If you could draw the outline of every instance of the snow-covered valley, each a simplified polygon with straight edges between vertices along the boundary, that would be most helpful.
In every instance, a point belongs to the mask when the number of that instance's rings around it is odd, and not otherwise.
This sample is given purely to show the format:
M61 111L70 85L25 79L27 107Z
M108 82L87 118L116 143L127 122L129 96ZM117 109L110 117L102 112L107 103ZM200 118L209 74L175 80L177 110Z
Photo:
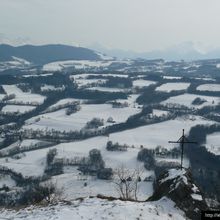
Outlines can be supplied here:
M30 219L185 219L185 213L176 207L174 202L166 197L154 202L144 202L154 194L155 190L154 185L158 175L158 170L163 170L180 167L181 159L180 143L172 144L168 141L179 141L184 128L185 136L192 141L196 141L197 145L186 145L183 160L183 167L192 169L194 173L202 173L207 171L197 171L197 150L201 150L201 157L214 157L218 160L220 149L218 145L220 128L219 109L220 103L218 87L220 83L214 76L207 76L207 84L202 83L202 77L183 76L166 74L166 68L177 68L158 61L142 64L135 60L116 60L108 58L101 61L59 61L46 64L41 67L42 72L30 73L19 76L13 76L16 83L8 82L0 83L0 195L6 196L8 201L18 203L25 200L22 196L22 192L28 190L31 184L37 183L41 186L51 184L58 190L62 191L62 201L55 205L46 207L40 206L27 207L18 211L1 209L0 218L19 219L25 218ZM136 201L108 200L97 198L98 195ZM120 187L128 183L131 191L125 195ZM186 72L187 68L179 67ZM67 205L63 200L71 202ZM158 73L153 75L152 70ZM134 70L138 69L138 75ZM145 69L151 69L150 73Z

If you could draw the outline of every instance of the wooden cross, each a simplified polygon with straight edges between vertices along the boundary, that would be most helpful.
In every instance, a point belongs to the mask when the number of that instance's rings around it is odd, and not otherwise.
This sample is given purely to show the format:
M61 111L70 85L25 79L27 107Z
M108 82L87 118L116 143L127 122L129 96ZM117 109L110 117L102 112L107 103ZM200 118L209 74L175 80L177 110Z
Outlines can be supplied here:
M197 144L197 142L189 141L186 137L184 133L184 129L183 128L183 133L181 137L180 137L178 141L170 141L167 143L177 143L181 144L181 171L183 167L183 158L184 144L190 143L193 144Z

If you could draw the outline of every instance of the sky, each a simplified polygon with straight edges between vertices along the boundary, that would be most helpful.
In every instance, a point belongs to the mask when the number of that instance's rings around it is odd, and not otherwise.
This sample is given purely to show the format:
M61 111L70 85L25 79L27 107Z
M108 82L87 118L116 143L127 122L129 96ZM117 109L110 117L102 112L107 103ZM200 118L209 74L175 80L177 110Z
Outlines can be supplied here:
M220 0L0 0L0 42L7 42L15 44L21 44L25 43L38 44L58 43L83 46L88 47L97 43L111 49L115 49L132 50L137 52L141 52L162 49L185 42L194 42L202 50L207 50L211 48L220 47Z

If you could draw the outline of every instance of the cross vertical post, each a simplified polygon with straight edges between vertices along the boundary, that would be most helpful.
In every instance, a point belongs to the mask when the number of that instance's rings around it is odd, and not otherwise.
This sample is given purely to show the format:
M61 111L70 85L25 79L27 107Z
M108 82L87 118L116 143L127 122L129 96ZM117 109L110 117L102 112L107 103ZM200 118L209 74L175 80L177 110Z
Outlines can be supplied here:
M183 167L183 156L184 146L184 142L183 138L182 138L181 142L181 171ZM182 137L183 137L185 136L184 135L184 130L183 128L183 133Z
M178 141L170 141L167 143L179 143L181 146L181 163L180 167L182 171L183 166L183 162L184 148L184 144L190 143L195 144L197 144L197 142L190 141L185 137L184 128L183 131L182 135L179 139Z

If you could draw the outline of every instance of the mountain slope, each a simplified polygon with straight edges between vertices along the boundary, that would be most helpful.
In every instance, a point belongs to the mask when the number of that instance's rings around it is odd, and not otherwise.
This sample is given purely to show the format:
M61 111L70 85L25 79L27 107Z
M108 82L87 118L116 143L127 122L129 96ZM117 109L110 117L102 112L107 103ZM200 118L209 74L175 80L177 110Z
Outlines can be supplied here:
M39 64L42 65L50 62L68 60L100 60L100 56L92 50L80 47L76 47L63 45L47 45L39 46L27 45L15 47L9 45L3 44L1 45L0 46L0 61L9 61L13 60L13 57L18 57L26 60L35 64Z

